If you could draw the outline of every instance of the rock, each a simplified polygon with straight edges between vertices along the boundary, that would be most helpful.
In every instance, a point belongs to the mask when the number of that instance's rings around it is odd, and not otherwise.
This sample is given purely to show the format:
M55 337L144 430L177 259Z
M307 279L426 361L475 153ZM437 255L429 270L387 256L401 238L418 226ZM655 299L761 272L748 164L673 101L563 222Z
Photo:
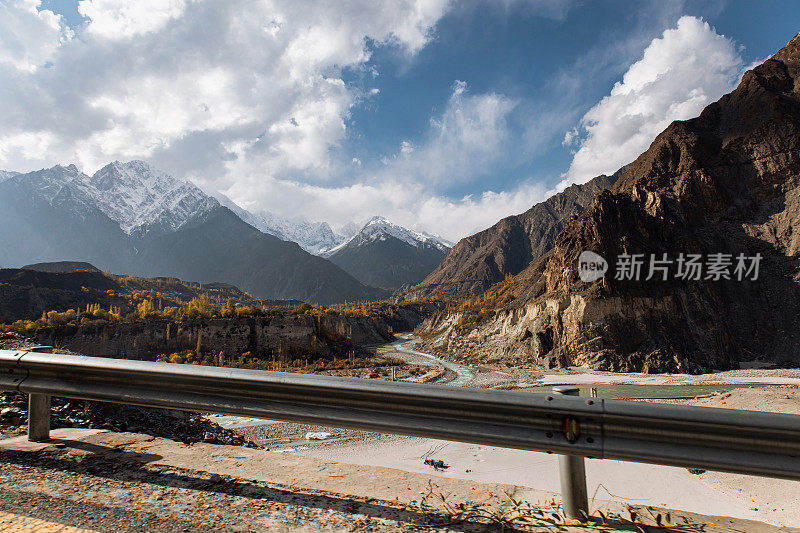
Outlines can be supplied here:
M331 438L332 434L328 432L308 432L304 435L306 440L325 440Z
M95 427L113 431L130 431L180 441L189 444L203 441L224 444L257 446L235 432L224 428L208 420L201 415L181 413L180 417L157 409L98 402L68 402L58 397L52 398L51 427ZM0 427L4 424L15 424L27 416L27 410L13 406L20 398L25 399L24 395L13 393L0 394Z

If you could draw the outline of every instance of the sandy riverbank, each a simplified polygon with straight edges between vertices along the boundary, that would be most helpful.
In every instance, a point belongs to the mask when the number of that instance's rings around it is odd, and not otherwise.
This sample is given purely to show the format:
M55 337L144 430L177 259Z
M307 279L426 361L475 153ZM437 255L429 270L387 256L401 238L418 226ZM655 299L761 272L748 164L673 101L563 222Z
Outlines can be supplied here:
M665 374L619 373L596 371L588 368L574 367L565 369L537 370L451 363L469 369L473 377L466 382L465 386L477 388L501 388L508 389L567 384L582 385L691 385L714 384L749 384L800 385L800 369L780 369L748 368L697 375L685 374ZM443 364L444 358L431 354L423 355L419 352L401 351L394 343L379 348L380 355L404 360L408 364L426 366L431 369L439 367L444 374L447 370ZM413 348L419 340L417 336L406 334L404 345ZM452 373L436 380L439 383L445 383L454 377Z
M629 504L642 504L763 521L776 525L800 525L800 484L789 481L711 472L695 475L681 468L603 460L587 460L587 480L589 491L599 503L603 500ZM482 482L513 484L543 491L558 492L560 488L557 456L540 453L441 441L433 439L411 438L332 430L336 437L332 442L294 443L291 453L354 464L395 468L411 472L435 474L444 477ZM638 385L777 384L758 388L744 388L705 397L679 400L657 400L670 403L800 414L800 371L792 369L745 369L701 375L673 374L617 374L577 368L541 372L469 367L475 376L465 386L515 388L564 384L589 385ZM446 370L435 358L386 346L381 349L412 364L429 365L432 373L437 365ZM441 459L451 467L437 472L423 462L427 458ZM299 429L317 430L325 428L308 427Z
M660 506L676 509L762 521L781 526L800 526L800 482L712 472L697 475L680 468L606 460L586 460L588 492L598 500L609 500L623 503ZM329 446L297 447L292 453L353 464L396 468L412 472L433 474L434 470L422 462L427 458L441 459L451 466L447 470L435 472L439 476L483 482L512 484L556 493L560 490L557 455L418 438L387 437L383 439ZM741 389L695 400L666 400L673 403L800 414L800 390L792 385L749 389Z

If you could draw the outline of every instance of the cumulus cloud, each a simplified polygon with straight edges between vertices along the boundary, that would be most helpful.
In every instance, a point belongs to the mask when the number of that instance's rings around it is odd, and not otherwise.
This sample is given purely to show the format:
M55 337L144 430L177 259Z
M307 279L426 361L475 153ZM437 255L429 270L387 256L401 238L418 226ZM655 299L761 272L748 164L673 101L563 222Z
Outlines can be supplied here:
M633 160L646 149L656 136L674 120L684 120L698 115L703 108L734 88L742 73L743 61L732 41L716 32L706 21L690 16L683 16L678 20L677 27L664 31L662 36L653 40L645 50L642 58L630 66L620 82L616 83L610 93L584 115L579 127L566 133L563 143L577 148L570 166L558 188L562 189L573 183L583 183L598 175L611 173Z
M470 94L467 83L457 79L452 86L452 93L442 114L431 118L429 131L423 145L417 147L406 141L401 144L399 156L385 160L387 166L382 175L399 178L409 178L442 188L454 183L462 183L476 178L483 172L491 171L498 160L507 156L504 146L510 138L509 117L517 103L503 95L495 93Z
M341 80L343 68L361 69L370 58L371 46L392 46L413 55L429 41L436 23L448 7L448 0L402 1L381 5L367 0L299 2L288 0L252 2L245 0L82 0L77 9L87 18L74 39L59 17L32 0L17 0L0 7L0 94L5 102L0 118L0 167L28 170L61 162L75 162L90 172L112 159L148 158L173 173L226 187L236 180L236 173L260 173L265 179L296 174L324 180L332 148L342 142L350 109L363 96ZM50 150L46 153L37 150L36 143L42 132L47 132Z
M545 188L527 181L507 191L488 191L453 199L439 192L448 185L467 182L483 171L490 171L508 152L502 148L512 134L507 120L517 104L501 94L471 94L465 81L456 80L452 86L451 94L443 111L430 119L429 130L419 143L401 142L396 153L384 158L383 167L377 171L363 174L356 182L345 186L328 186L283 179L264 180L258 173L248 177L242 174L224 194L247 209L257 210L266 206L272 211L285 215L313 212L313 217L337 223L361 220L380 214L408 227L436 232L454 241L491 225L506 216L524 211L545 197Z
M123 39L149 32L160 30L172 19L179 17L183 12L185 5L184 0L81 0L78 4L78 10L80 14L92 20L87 31L109 39Z
M72 38L73 33L64 23L62 17L49 10L40 10L41 0L12 0L7 3L0 3L0 64L4 63L18 70L34 72L48 62L59 46Z

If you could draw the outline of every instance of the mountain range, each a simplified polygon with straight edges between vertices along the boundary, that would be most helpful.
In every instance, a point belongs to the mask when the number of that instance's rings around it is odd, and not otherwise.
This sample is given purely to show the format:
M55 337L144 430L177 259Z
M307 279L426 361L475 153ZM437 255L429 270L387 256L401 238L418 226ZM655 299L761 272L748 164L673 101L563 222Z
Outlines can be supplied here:
M277 237L285 241L295 242L308 252L315 255L324 255L324 252L342 243L357 232L361 227L355 227L351 233L334 233L329 224L323 221L309 221L302 217L283 217L268 211L262 211L254 213L241 207L221 193L216 196L220 203L231 210L244 221L260 231ZM347 225L344 231L351 230L351 226Z
M322 303L383 298L400 287L406 300L441 299L457 302L427 321L421 329L427 348L486 362L502 360L511 365L565 366L582 365L610 371L699 372L731 368L752 360L796 366L800 360L800 40L800 34L771 58L744 74L736 90L707 106L696 119L672 122L636 160L614 173L568 188L519 215L508 217L454 245L431 235L402 228L379 216L338 235L325 223L250 213L224 198L218 200L139 161L111 163L90 177L70 164L28 173L0 172L0 211L5 216L0 232L0 265L71 259L90 261L101 268L144 276L174 276L202 282L220 281L234 284L259 298L295 298ZM756 277L741 280L732 275L680 278L686 256L700 257L708 269L714 257L733 268L735 258L758 258ZM626 278L617 274L631 257L663 260L663 280L646 275ZM588 252L608 270L584 279L578 272L579 258Z
M440 264L453 245L444 239L424 232L414 231L392 223L383 217L377 216L369 220L359 232L346 241L328 250L324 251L323 255L365 284L393 290L417 283Z
M599 193L564 223L550 250L534 260L512 279L493 286L489 291L428 322L424 331L429 349L465 354L478 361L503 359L510 364L553 366L586 365L600 370L659 372L700 372L732 368L753 361L795 366L800 362L800 118L800 34L775 55L745 74L735 90L706 107L696 119L672 122L635 161L618 173L612 187ZM598 272L608 266L605 275L579 277L579 257L591 251ZM687 276L686 259L694 256L703 269L699 276ZM636 257L645 263L638 275L625 270ZM655 258L665 270L647 272ZM748 267L749 276L735 270L741 260Z
M125 163L112 162L89 177L71 164L27 173L7 172L0 173L0 210L9 218L0 231L0 264L13 266L34 262L84 259L112 271L144 276L174 276L203 282L218 281L232 283L260 298L292 298L321 303L384 298L398 288L418 282L442 261L451 244L442 239L396 225L379 216L360 226L343 227L350 235L334 234L327 222L310 222L301 217L285 218L267 212L251 213L220 194L216 199L189 182L179 180L139 160Z
M330 261L310 254L295 244L258 230L195 186L157 171L143 161L113 162L91 176L82 173L72 164L23 174L6 172L0 184L0 210L4 215L4 223L0 229L0 265L17 265L44 261L85 260L110 271L145 276L173 276L201 282L219 281L232 283L259 298L293 298L322 303L383 298L387 292L361 283Z
M328 259L361 282L366 285L393 291L416 284L439 265L452 247L452 243L443 238L420 231L411 230L393 223L381 216L374 216L362 224L348 223L342 226L339 233L334 233L327 222L311 222L302 217L282 217L267 211L253 213L239 206L224 195L218 194L218 200L244 221L263 232L273 235L283 240L296 242L308 252Z
M419 283L403 295L408 300L431 298L447 300L458 299L482 293L492 285L502 280L508 275L516 275L554 246L555 239L560 234L569 218L578 213L601 191L612 186L620 175L619 171L611 176L601 175L582 185L572 185L565 190L534 206L522 214L506 217L488 229L460 240L452 249L444 260Z

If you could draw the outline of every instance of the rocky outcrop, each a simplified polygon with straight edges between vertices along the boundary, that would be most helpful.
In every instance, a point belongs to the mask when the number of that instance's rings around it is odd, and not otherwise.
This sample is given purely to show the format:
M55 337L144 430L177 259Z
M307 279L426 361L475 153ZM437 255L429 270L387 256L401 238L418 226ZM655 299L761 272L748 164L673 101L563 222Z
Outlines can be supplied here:
M274 356L293 358L298 357L329 360L335 357L345 357L352 352L363 354L366 348L394 340L393 332L413 330L431 311L414 305L388 307L376 316L356 316L293 314L273 316L186 320L178 322L163 320L141 320L126 322L88 324L77 327L45 327L25 332L39 344L62 347L74 352L92 356L138 359L152 359L158 355L197 349L198 341L202 353L215 355L222 353L226 359L237 358L247 351L254 357L270 358Z
M582 185L573 185L545 201L535 205L522 214L506 217L488 229L460 240L452 249L441 264L422 281L403 295L406 300L417 300L429 298L450 300L479 294L509 275L516 275L553 247L556 237L560 234L569 218L582 210L599 192L612 186L622 171L611 176L601 175Z
M93 356L139 359L151 359L157 355L196 349L199 336L201 349L205 353L222 354L227 358L235 358L246 352L266 357L288 353L295 355L312 352L319 358L339 357L354 349L355 345L387 342L391 337L388 326L379 319L348 319L344 317L324 317L319 320L311 315L285 315L287 316L191 320L178 323L160 320L112 323L95 326L88 325L75 328L42 328L33 332L34 339L41 344L64 347L75 352Z
M735 367L742 361L760 359L794 367L800 363L800 262L800 35L765 63L746 73L737 89L709 106L695 119L672 123L639 158L625 169L612 189L599 194L582 213L568 223L550 252L524 270L505 290L514 300L496 307L492 316L463 336L453 326L458 316L440 317L425 325L429 344L443 350L464 351L478 357L500 356L543 365L582 365L616 371L693 372ZM761 258L758 279L729 279L676 280L679 254L700 254L704 261L717 253ZM614 279L623 254L672 258L666 282L657 276L649 280ZM585 249L602 255L611 265L606 277L587 283L578 277L578 257Z
M228 300L245 305L291 309L303 303L297 300L257 300L232 285L221 283L200 283L184 281L176 278L138 278L103 273L86 269L67 271L43 270L26 267L21 269L0 269L0 323L24 319L38 319L43 312L56 311L62 312L71 309L82 310L87 305L99 304L105 310L111 306L118 307L124 315L135 309L137 304L130 297L133 292L158 293L163 306L184 306L195 298L204 298L220 307ZM62 265L71 263L63 262L50 265Z

